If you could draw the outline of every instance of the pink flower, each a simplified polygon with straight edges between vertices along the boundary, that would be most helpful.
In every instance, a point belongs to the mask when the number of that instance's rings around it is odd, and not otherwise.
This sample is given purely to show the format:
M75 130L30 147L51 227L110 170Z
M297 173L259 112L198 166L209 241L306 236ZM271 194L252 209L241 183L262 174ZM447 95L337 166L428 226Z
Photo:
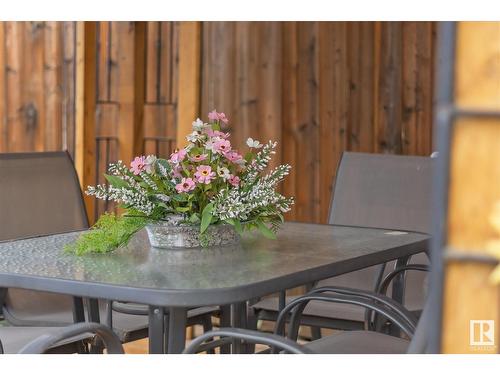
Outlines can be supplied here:
M146 169L146 160L145 156L138 156L134 158L134 159L131 163L131 170L135 175L139 175L140 173Z
M207 128L206 133L209 137L218 137L224 139L225 139L229 138L230 134L229 133L225 133L217 130L208 129Z
M230 141L223 139L219 139L221 140L217 140L213 145L213 147L214 151L220 154L223 154L231 150L231 146Z
M228 180L231 185L235 187L238 187L240 182L240 178L237 176L230 175L230 176Z
M195 187L195 183L192 178L182 178L181 182L175 186L176 190L180 193L184 192L188 192L194 189Z
M229 151L225 153L224 154L224 155L228 160L232 162L232 163L239 164L244 161L242 155L235 151Z
M211 181L215 176L215 172L212 171L210 166L203 165L196 167L196 171L194 175L196 179L199 183L209 184Z
M213 121L217 121L219 120L225 123L226 124L228 123L228 119L227 119L225 114L223 113L219 113L214 109L213 111L208 114L208 116L209 120Z
M169 160L173 163L178 163L182 162L185 158L187 154L187 152L185 149L181 149L172 153Z
M206 160L206 159L208 155L206 154L198 154L189 158L190 161L195 162L200 162Z

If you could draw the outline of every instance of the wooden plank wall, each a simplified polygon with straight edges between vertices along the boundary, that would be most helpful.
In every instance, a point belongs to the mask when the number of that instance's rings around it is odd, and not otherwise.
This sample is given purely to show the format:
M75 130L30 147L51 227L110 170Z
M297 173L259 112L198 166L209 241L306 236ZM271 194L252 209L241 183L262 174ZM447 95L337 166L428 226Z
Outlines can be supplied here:
M182 28L179 22L98 22L96 26L95 137L111 137L108 153L103 142L91 154L100 154L97 176L104 171L106 158L128 160L136 153L156 153L156 143L150 137L176 137L177 117L185 119L184 112L178 115L179 92L188 93L182 82L197 82L198 100L194 94L186 98L200 106L189 111L204 116L214 108L226 112L231 120L229 127L235 144L241 147L248 136L263 140L272 139L281 143L275 163L288 162L294 166L293 173L283 187L285 193L296 197L296 206L288 218L322 223L326 220L334 174L341 152L345 150L427 155L431 152L431 131L435 24L426 22L207 22ZM0 151L70 149L74 148L75 62L75 23L4 22L0 27ZM179 77L179 56L196 56L199 50L199 72L192 69L194 77ZM166 156L173 145L160 141L158 154ZM183 29L195 31L183 34L181 46L180 35Z
M231 120L228 127L236 144L241 146L248 136L257 137L261 140L273 139L280 142L280 152L276 160L293 164L294 170L284 187L285 193L296 196L296 205L289 218L299 220L322 222L326 221L335 170L342 151L347 150L366 152L427 155L432 152L431 130L432 124L435 24L427 22L205 22L202 27L201 88L201 113L205 115L211 109L223 110Z
M73 154L75 138L74 130L75 126L75 22L0 22L0 152L44 151L67 149Z

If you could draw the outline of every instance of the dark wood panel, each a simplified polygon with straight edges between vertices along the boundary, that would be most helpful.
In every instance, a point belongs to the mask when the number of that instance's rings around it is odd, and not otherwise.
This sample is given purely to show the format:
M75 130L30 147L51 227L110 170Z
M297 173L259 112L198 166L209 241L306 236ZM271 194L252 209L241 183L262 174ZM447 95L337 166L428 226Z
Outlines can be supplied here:
M213 108L227 112L232 120L230 127L235 145L240 146L249 135L264 141L271 138L281 140L279 158L293 165L292 174L282 187L285 193L296 197L296 206L287 218L308 221L326 221L336 168L342 152L347 150L367 152L398 153L427 156L431 151L435 25L430 22L270 22L203 22L201 80L201 113L204 117Z
M212 109L226 112L231 122L225 129L231 132L235 147L242 148L248 136L264 141L271 139L281 142L274 163L285 162L293 166L292 173L281 189L284 193L296 197L297 203L288 219L321 222L326 220L336 167L344 150L427 155L432 151L432 125L435 24L424 22L202 22L201 37L194 40L201 52L199 95L199 107L193 111L204 117ZM153 143L145 144L142 137L174 137L177 133L177 100L179 92L186 89L179 80L179 22L98 22L96 40L95 135L118 137L119 146L112 151L112 158L128 158L137 153L154 151ZM0 26L0 67L4 68L0 74L0 151L19 151L61 149L74 150L75 129L76 24L72 22L4 22ZM168 146L161 146L161 154L168 153Z

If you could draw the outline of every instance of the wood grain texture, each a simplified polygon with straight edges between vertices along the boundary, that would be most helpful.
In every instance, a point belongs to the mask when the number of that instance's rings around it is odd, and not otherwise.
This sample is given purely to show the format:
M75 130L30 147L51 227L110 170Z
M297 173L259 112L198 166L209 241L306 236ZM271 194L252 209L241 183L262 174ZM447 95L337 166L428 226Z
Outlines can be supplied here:
M85 190L88 185L93 185L96 180L95 160L96 156L95 137L95 121L97 89L96 84L97 71L95 62L97 57L96 39L97 33L97 24L94 22L78 22L76 36L76 104L75 109L76 113L75 134L75 166L79 177L82 190ZM95 199L89 196L84 196L88 217L91 223L93 222Z
M500 158L500 119L470 118L456 120L451 142L450 178L447 229L447 245L463 252L479 254L485 253L486 243L490 240L499 238L488 221L495 203L500 201L500 170L497 163ZM446 353L498 353L498 327L494 332L496 346L469 346L469 320L494 320L498 326L500 315L499 287L487 280L494 266L470 262L455 263L449 262L445 269L445 279L442 350ZM455 94L455 100L459 107L471 107L488 109L495 108L500 101L500 23L479 23L459 22L457 32L457 48Z
M177 144L182 146L185 142L185 136L191 132L191 123L199 116L200 96L200 59L201 37L201 26L199 22L184 22L180 24L179 33L179 54L178 83L180 88L178 96L177 129L176 136Z
M281 139L278 158L294 166L291 175L285 182L281 190L286 194L295 196L297 202L288 219L322 222L326 221L336 167L342 151L382 152L421 155L429 155L432 147L431 131L432 123L434 47L434 24L429 22L414 23L348 22L203 22L202 27L201 88L201 115L206 117L207 112L215 108L229 114L233 145L243 147L245 139L250 136L264 141L268 139Z
M337 165L342 151L384 152L425 155L430 154L433 100L434 24L429 22L397 23L361 22L97 22L94 43L96 58L95 106L92 119L95 135L114 137L120 145L111 151L110 160L127 159L139 153L156 151L156 141L143 138L174 137L182 145L194 119L215 108L226 113L231 121L225 130L231 131L234 147L243 148L248 137L277 140L280 144L273 165L283 162L293 165L292 173L281 188L284 193L297 197L297 205L286 218L318 222L325 222ZM3 34L4 50L0 54L0 65L5 67L0 79L4 92L4 104L0 104L1 131L0 150L13 151L75 148L75 111L76 91L75 22L22 23L5 22L0 29L0 42ZM170 142L160 140L159 153L165 157L170 151ZM97 174L104 172L105 165L100 162Z

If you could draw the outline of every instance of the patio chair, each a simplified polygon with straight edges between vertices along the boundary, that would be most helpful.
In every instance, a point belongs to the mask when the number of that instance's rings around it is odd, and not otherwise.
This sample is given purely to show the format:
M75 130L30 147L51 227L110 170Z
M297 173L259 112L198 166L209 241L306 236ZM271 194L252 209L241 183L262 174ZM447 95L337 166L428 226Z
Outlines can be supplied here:
M415 316L402 305L387 297L376 293L349 288L329 287L318 287L292 301L283 309L278 317L273 334L244 329L225 329L211 331L199 336L184 350L184 354L194 354L208 349L213 350L235 339L241 340L245 347L261 344L271 347L259 353L329 354L386 354L425 353L427 349L427 342L426 331L430 315L429 303L427 303L418 322ZM397 337L378 332L362 330L342 331L299 346L296 341L302 313L309 303L319 302L323 303L345 305L353 305L362 308L376 311L405 333L405 338ZM285 323L289 320L288 331L285 338Z
M99 339L108 354L124 354L123 348L119 339L111 329L103 325L95 323L80 323L64 327L47 327L43 328L33 327L0 327L0 354L11 354L15 353L26 354L33 354L52 353L55 347L57 349L57 353L61 353L61 348L65 348L70 349L73 344L80 342L85 342L90 343L94 340ZM89 351L80 351L88 353Z
M428 157L387 155L344 152L339 164L329 216L328 224L355 226L374 228L385 228L395 231L413 231L429 233L430 229L431 170L433 159ZM318 300L308 305L302 318L302 324L312 327L313 338L320 338L319 328L350 330L364 329L366 320L364 308L350 304L331 305ZM386 266L375 266L321 281L317 286L326 285L344 286L369 291L377 290L385 294L391 291L390 283L399 273L388 274L394 269L395 261ZM256 320L276 320L281 309L291 300L282 291L281 296L263 299L249 308L250 321L256 329ZM404 305L418 315L423 306L425 278L424 272L414 272L406 274L406 288L404 296ZM415 263L404 270L427 271L428 258L426 254L420 254L411 258L410 263Z
M77 176L69 154L65 152L49 152L45 153L22 153L0 154L0 212L2 212L2 224L0 228L0 241L33 236L88 229L88 221ZM0 289L0 307L6 320L12 325L45 327L64 326L85 320L84 305L81 298L75 298L65 295L12 288ZM148 330L148 317L141 314L127 313L123 311L112 311L113 328L123 342L127 342L146 337ZM203 324L205 330L211 329L211 315L217 308L209 308L194 309L189 312L188 325ZM109 304L104 301L99 301L100 316L109 317Z

